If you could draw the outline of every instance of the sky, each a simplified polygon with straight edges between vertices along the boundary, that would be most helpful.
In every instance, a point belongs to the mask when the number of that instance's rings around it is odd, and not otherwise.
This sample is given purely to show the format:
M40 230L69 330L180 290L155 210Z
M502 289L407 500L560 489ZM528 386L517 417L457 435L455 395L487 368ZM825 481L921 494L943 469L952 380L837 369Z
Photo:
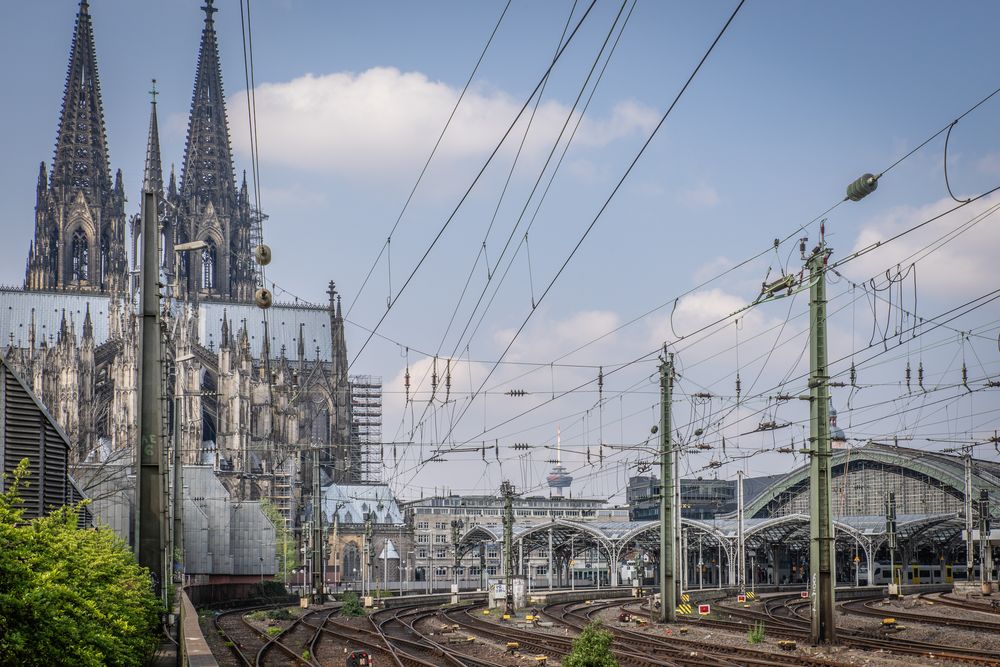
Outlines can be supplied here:
M278 301L325 302L326 283L333 279L344 296L351 372L383 377L385 447L377 453L382 477L407 498L441 491L494 493L504 478L526 493L545 494L544 478L558 454L574 476L573 496L621 499L628 476L647 471L653 460L649 428L659 420L658 350L667 343L679 370L673 411L684 476L764 475L802 465L802 456L773 451L805 436L806 403L773 398L806 392L808 297L781 298L726 317L759 298L761 282L802 270L798 239L820 240L819 216L843 199L847 184L864 174L886 172L868 198L834 207L823 226L833 265L877 244L828 274L831 371L846 385L831 392L850 443L898 438L899 444L933 451L993 437L1000 413L1000 393L984 384L1000 375L1000 301L972 300L1000 289L998 192L960 206L946 187L943 132L893 168L885 170L1000 86L997 3L747 1L659 129L657 125L736 6L735 2L598 1L504 2L341 2L258 0L250 3L262 207L269 216L263 233L275 256L267 271ZM203 15L197 2L91 1L111 164L125 173L129 214L137 213L148 124L150 79L157 80L162 161L180 170ZM3 137L0 141L0 284L20 285L33 226L34 186L40 160L50 165L76 8L72 0L52 0L7 6L0 32ZM948 138L947 172L955 198L977 197L1000 185L999 94L956 123ZM216 21L237 175L251 167L240 2L219 0ZM537 97L532 97L561 42L573 33ZM455 105L502 13L499 26L459 105ZM455 114L415 191L415 183L454 108ZM1000 453L989 443L976 454L997 461ZM439 387L430 391L435 355ZM652 140L616 189L650 135ZM783 428L759 431L770 420Z

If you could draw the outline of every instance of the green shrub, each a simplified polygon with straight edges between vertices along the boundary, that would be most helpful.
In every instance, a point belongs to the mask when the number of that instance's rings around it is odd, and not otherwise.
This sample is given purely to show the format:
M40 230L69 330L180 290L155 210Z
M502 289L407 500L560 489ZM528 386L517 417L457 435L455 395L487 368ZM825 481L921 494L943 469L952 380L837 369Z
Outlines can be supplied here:
M268 627L266 631L268 635L272 636L276 636L282 632L281 628L277 626Z
M752 644L758 644L763 642L765 637L765 627L763 621L759 621L754 624L754 626L748 630L748 641Z
M305 660L308 661L312 659L312 657L311 653L309 649L305 649L302 653L301 657Z
M357 594L353 592L349 592L344 594L342 601L342 605L339 612L341 616L350 617L357 617L366 615L366 611L361 604Z
M79 530L76 526L78 506L59 508L46 517L25 522L18 492L27 475L27 459L19 465L6 491L0 494L0 665L143 665L159 645L161 603L153 593L150 572L136 564L131 549L109 529Z
M564 658L561 663L562 667L618 667L619 663L612 653L613 634L603 628L599 622L591 622L573 643L571 653Z

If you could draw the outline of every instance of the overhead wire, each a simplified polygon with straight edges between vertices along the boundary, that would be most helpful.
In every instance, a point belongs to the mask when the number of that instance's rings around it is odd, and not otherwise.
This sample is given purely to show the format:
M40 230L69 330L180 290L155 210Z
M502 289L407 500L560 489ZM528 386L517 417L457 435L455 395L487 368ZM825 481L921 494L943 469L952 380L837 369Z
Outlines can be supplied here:
M494 26L447 119L419 173L417 178L400 211L387 237L387 241L383 246L346 311L346 317L350 314L364 290L383 254L388 250L390 241L398 227L434 157L455 115L488 51L511 4L511 0L508 0Z
M350 368L363 353L369 343L424 263L471 193L530 104L548 76L579 30L595 5L597 0L592 0L571 33L526 100L523 105L465 191L452 211L447 217L396 294L392 296L384 312L349 364Z

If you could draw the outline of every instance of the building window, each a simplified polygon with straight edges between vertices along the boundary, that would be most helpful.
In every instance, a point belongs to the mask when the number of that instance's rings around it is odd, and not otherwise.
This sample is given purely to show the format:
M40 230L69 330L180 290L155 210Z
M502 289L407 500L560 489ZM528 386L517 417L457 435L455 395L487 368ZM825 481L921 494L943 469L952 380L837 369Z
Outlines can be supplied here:
M492 565L487 567L487 574L490 576L496 576L498 572L498 567Z
M429 542L429 536L425 534L422 534L417 536L417 543L421 544L425 544Z
M435 523L435 529L439 529L439 530L447 528L447 524L444 522L439 522Z
M443 558L447 557L446 550L444 549L437 549L435 553L436 558Z
M217 253L215 245L209 240L207 247L202 250L202 287L206 289L214 289L216 285Z
M82 229L78 229L73 233L71 248L72 267L71 282L80 282L87 281L89 277L89 244L86 236Z
M101 239L100 268L100 279L102 284L107 282L108 276L108 271L110 264L110 246L108 236L104 235Z
M546 566L537 566L536 569L536 575L546 575L548 571Z
M499 558L499 551L496 549L489 549L487 552L487 557L492 559Z
M417 523L417 529L421 530L425 530L428 529L429 525L427 521L422 521Z
M428 553L426 548L419 548L417 553L418 557L419 558L423 559L427 558L427 553Z
M445 567L436 567L435 572L436 576L442 577L447 576L447 568Z
M479 567L477 566L470 566L469 569L469 575L472 576L479 576L481 571Z
M434 542L437 544L445 544L448 542L447 535L443 535L439 534L434 536Z

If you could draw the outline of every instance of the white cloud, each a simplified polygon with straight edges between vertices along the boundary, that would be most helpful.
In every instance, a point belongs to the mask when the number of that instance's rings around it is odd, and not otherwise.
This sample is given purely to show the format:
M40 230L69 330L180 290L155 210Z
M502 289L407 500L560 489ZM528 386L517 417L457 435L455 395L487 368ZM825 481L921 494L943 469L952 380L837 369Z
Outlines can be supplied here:
M556 358L617 328L621 321L617 313L603 310L588 310L574 313L564 318L555 319L540 314L522 334L512 347L507 356L507 360L525 360L536 361ZM493 340L502 351L511 340L516 329L501 329L494 332ZM603 339L583 356L574 356L574 361L579 361L592 355L603 346L614 344L615 335L612 334Z
M324 206L329 202L326 193L313 191L297 183L286 187L262 187L261 197L267 206L279 205L285 207L307 209L311 209Z
M706 183L700 183L684 189L678 192L677 197L678 201L684 205L692 209L705 208L712 208L718 205L720 201L720 197L715 189Z
M917 288L921 296L945 297L951 300L983 292L983 286L1000 283L1000 265L996 260L996 250L1000 245L1000 194L994 194L946 215L913 232L885 244L845 265L844 272L856 282L879 276L883 279L886 268L894 269L898 263L904 268L917 259ZM854 247L854 252L883 242L919 223L926 221L955 207L956 203L950 199L943 199L921 207L899 207L873 220L860 231ZM996 211L964 233L924 257L926 251L940 238L980 215Z
M693 276L695 284L700 284L712 278L733 267L735 264L732 260L724 256L717 256L697 268Z
M256 90L256 113L262 159L301 168L327 169L343 173L380 173L412 169L424 162L459 96L458 89L418 72L405 72L389 67L375 67L359 73L306 74L291 81L261 84ZM441 159L455 161L491 151L523 103L504 91L480 89L469 89L438 151ZM656 120L655 112L635 101L620 102L606 118L585 118L574 142L596 148L652 127ZM529 156L546 150L559 131L570 109L557 101L546 101L539 106L526 146ZM246 94L238 93L229 97L231 119L246 118ZM237 151L248 153L248 135L244 132L232 133Z

